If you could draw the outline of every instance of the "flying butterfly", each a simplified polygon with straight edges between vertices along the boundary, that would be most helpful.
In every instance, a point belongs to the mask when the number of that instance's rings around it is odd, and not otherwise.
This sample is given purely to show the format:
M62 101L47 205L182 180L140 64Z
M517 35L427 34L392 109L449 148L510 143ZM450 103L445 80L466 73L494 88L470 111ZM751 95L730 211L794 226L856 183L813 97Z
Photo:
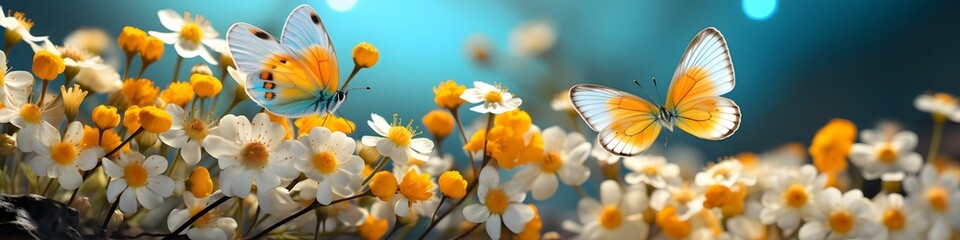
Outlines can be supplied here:
M592 129L598 132L598 141L604 149L613 154L624 156L632 156L640 154L651 146L657 138L662 128L672 131L675 126L699 138L711 140L722 140L732 135L739 128L741 116L739 106L732 100L720 96L731 91L735 85L735 77L733 65L727 44L723 36L717 29L710 27L701 31L694 37L681 58L667 93L664 105L655 104L629 93L605 86L590 84L581 84L573 86L569 91L570 97L577 112Z
M247 95L259 105L275 114L293 118L315 113L334 113L346 99L348 91L346 84L338 89L339 72L336 53L323 23L315 10L307 5L301 5L292 11L285 22L280 39L250 24L239 22L230 27L227 34L227 40L230 52L239 71L248 75L244 81Z

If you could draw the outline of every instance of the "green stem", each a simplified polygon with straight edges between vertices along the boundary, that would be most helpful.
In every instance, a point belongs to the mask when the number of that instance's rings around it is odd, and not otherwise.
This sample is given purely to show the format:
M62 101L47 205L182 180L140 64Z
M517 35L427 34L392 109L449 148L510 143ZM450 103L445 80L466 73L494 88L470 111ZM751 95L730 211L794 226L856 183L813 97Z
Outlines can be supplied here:
M934 116L934 125L931 143L930 144L930 148L927 157L927 163L933 163L936 159L936 157L939 147L944 124L946 119L942 116Z
M178 55L177 62L176 60L175 67L173 73L173 77L171 82L177 81L177 78L179 74L183 60L183 57L182 57Z
M370 175L369 175L361 182L361 186L365 186L373 177L375 175L384 167L389 160L389 157L385 157L381 156L381 158L373 170Z
M107 212L103 223L101 229L100 236L102 237L106 236L107 227L108 227L110 221L111 221L113 213L115 212L118 207L120 201L119 196L114 202L111 207L109 211ZM123 190L121 193L122 194Z
M453 239L457 240L462 239L467 236L473 231L478 228L481 224L479 223L475 223L473 227L470 228L466 231L460 235Z
M129 72L130 66L132 62L133 58L133 54L131 53L127 53L126 56L126 62L123 73L123 80L127 79Z
M38 105L36 106L42 106L44 101L49 82L50 81L42 80L41 79L42 84L41 86L41 90L39 98L36 104Z
M333 205L339 203L348 201L362 197L367 196L372 196L371 191L367 191L360 194L355 195L351 197L335 200L327 205L323 205L316 201L315 201L310 205L270 226L251 238L252 239L258 239L262 238L278 227L291 221L315 209L320 207Z
M344 83L340 90L340 91L344 91L355 76L362 68L357 65L355 65L351 73L348 78Z

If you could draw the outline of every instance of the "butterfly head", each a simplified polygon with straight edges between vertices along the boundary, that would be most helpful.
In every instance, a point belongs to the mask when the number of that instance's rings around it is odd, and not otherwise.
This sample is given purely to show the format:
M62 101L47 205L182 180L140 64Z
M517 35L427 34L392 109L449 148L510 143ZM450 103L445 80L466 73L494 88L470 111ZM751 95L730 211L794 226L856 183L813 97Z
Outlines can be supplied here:
M677 115L675 111L672 111L665 108L667 107L662 106L658 106L659 108L659 114L658 119L662 126L672 132L674 128L677 119Z
M348 93L353 90L370 90L370 87L363 87L361 88L353 88L341 90L336 91L331 97L329 101L327 101L327 106L328 112L334 112L346 101Z

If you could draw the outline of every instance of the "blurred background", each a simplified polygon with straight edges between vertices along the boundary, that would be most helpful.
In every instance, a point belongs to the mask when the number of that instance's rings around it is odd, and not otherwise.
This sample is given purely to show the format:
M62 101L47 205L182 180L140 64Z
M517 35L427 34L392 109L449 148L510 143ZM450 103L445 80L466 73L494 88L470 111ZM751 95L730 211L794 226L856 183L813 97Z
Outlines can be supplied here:
M222 35L234 22L247 22L279 36L285 17L296 5L309 4L319 12L339 53L341 77L351 71L350 51L357 42L371 42L381 53L379 64L360 73L352 86L370 85L373 90L353 93L340 112L358 124L357 137L372 133L365 123L371 113L417 119L434 108L432 88L448 78L469 86L476 80L501 83L524 100L522 107L541 128L557 125L572 131L571 121L564 114L551 109L550 100L576 83L599 83L643 95L631 81L637 79L651 90L650 77L659 78L661 96L665 92L676 64L692 37L704 27L717 27L727 38L736 70L737 87L727 95L741 106L743 117L739 132L724 141L705 141L681 132L663 134L654 151L683 147L695 161L711 161L745 151L762 152L793 141L808 145L816 131L834 117L850 119L862 130L885 120L896 121L921 136L917 152L926 155L932 124L930 115L914 109L913 102L916 95L933 90L960 95L960 80L957 73L960 34L954 23L960 22L960 1L788 1L766 0L721 1L559 1L541 0L381 1L359 0L273 1L73 1L61 0L39 3L31 1L6 1L3 10L22 11L37 24L30 31L61 45L66 35L79 27L99 27L115 38L125 25L168 33L157 18L157 10L168 9L205 16ZM163 88L169 81L176 53L168 44L164 58L144 74ZM557 195L541 207L543 213L576 207L575 191L561 186ZM955 123L947 123L941 153L949 157L960 156L960 127ZM33 52L24 44L18 44L8 56L12 70L29 70ZM244 103L235 111L251 115L259 110L252 102ZM445 152L459 153L459 138L448 138ZM113 56L103 57L120 68L123 57L118 48ZM548 229L558 229L559 218L544 217ZM595 196L599 175L595 173L587 191ZM184 68L203 62L200 58L184 60ZM464 113L467 124L480 114ZM460 163L466 161L462 154L455 156Z

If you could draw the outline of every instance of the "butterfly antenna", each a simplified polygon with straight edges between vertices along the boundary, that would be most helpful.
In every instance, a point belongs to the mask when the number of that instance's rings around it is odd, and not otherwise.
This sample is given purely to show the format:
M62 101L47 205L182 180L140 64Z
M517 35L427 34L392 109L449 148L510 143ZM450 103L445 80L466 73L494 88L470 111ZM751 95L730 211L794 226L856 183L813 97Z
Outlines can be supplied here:
M656 93L658 94L658 98L655 99L663 99L659 90L658 83L657 85L656 77L652 77L652 81L655 87Z
M646 90L637 80L633 80L633 84L634 82L643 92L646 95L647 99L651 99L656 100L652 98L652 97Z
M365 86L367 87L360 87L345 89L344 91L346 92L356 90L369 90L373 89L369 86Z
M350 126L351 130L351 132L355 131L356 130L355 126L353 126L347 125ZM344 115L340 113L338 109L336 112L336 115L342 116ZM371 89L369 88L371 87L366 87L367 90Z

